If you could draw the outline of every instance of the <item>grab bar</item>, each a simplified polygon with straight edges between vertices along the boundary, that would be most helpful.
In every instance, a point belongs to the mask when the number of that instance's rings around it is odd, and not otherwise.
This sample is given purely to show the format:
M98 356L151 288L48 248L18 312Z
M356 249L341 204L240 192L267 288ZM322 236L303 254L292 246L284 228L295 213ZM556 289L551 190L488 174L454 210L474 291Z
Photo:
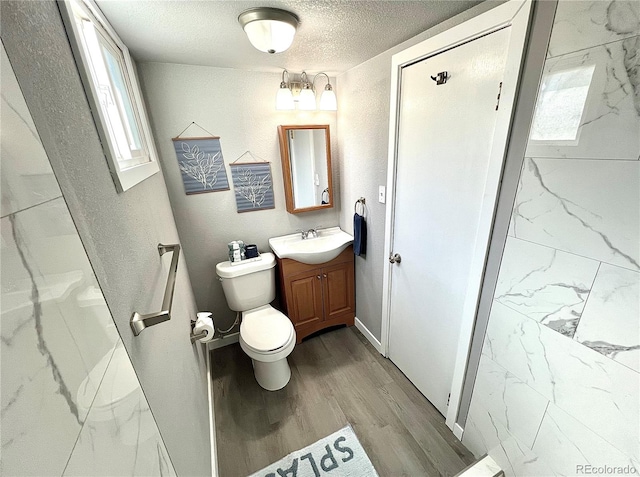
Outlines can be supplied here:
M134 313L131 318L130 323L131 329L136 337L146 328L171 319L170 315L174 291L180 251L181 248L179 244L173 244L167 245L159 244L158 249L160 257L167 252L173 252L172 258L168 275L167 283L162 304L162 308L160 312L145 314Z

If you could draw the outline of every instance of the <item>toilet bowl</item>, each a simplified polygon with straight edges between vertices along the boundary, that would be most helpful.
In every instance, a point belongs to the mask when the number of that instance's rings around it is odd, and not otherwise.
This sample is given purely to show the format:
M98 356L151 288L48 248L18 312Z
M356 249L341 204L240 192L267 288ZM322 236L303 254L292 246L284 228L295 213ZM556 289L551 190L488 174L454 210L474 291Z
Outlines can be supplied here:
M289 319L283 314L269 305L243 312L239 340L242 350L252 359L254 374L259 385L265 389L272 391L281 389L289 382L291 373L287 358L294 348L296 339L295 331Z
M270 392L282 389L289 382L291 373L287 358L295 346L296 336L293 325L286 315L275 309L269 304L275 297L275 256L271 253L262 253L258 260L234 265L229 262L217 263L216 272L221 281L228 305L233 310L242 313L239 341L242 349L252 360L254 374L259 385Z

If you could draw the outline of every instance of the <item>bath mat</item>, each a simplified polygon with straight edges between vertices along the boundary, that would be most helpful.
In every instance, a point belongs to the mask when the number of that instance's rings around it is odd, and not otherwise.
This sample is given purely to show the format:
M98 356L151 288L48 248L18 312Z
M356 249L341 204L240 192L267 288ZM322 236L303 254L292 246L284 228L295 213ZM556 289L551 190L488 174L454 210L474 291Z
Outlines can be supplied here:
M248 477L319 477L327 475L334 477L378 477L377 473L349 424L340 430L300 450L293 452L280 460L253 474Z

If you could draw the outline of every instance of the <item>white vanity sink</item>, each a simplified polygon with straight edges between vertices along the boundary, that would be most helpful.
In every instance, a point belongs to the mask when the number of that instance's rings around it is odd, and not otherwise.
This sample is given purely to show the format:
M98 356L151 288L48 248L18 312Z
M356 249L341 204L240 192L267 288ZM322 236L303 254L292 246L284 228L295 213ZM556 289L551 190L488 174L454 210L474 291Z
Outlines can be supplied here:
M338 227L333 227L319 230L316 237L309 237L303 240L300 232L294 234L271 238L269 240L269 246L279 258L289 258L307 264L319 264L327 262L337 257L347 246L353 242L353 237Z

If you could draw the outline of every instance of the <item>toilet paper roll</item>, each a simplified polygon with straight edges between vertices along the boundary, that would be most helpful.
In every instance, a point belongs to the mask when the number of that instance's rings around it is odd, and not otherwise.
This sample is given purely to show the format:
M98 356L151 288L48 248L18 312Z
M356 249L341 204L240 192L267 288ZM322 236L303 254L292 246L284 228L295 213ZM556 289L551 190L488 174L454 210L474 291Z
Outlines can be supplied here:
M198 334L204 331L208 334L204 337L199 339L198 341L204 343L211 341L214 337L215 331L213 321L210 317L211 313L209 316L198 316L198 317L194 326L193 333Z
M212 320L212 312L197 312L197 320L203 318L211 318Z

